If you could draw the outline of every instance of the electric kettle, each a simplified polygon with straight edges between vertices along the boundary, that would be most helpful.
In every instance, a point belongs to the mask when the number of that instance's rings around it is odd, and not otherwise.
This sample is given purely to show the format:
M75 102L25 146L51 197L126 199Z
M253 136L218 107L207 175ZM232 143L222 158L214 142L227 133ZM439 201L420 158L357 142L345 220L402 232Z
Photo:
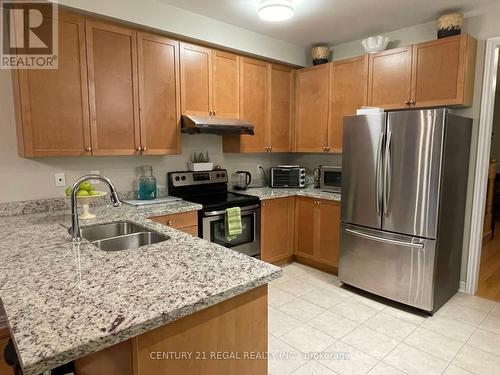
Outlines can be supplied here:
M251 173L247 171L237 171L233 174L232 178L233 182L233 188L239 190L246 190L247 188L250 184L252 180Z

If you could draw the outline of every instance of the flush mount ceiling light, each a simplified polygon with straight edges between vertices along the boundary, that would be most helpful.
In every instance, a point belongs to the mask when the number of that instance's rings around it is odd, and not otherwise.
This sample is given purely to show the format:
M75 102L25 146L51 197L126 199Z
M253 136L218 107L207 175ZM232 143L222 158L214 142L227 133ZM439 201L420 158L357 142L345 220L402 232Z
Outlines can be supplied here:
M261 0L258 10L258 14L261 19L266 21L275 22L283 21L291 18L294 14L294 8L293 4L291 0Z

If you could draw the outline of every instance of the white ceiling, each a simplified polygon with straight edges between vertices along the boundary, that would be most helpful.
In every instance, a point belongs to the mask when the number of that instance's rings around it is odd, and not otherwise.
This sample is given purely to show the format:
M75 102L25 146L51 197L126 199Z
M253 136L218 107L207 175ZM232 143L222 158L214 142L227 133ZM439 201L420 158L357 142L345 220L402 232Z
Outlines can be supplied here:
M260 20L257 15L257 7L260 0L159 0L159 1L196 13L298 45L307 46L318 43L328 43L332 45L363 38L367 36L386 32L434 20L442 13L455 10L465 12L492 4L499 0L293 0L296 8L295 16L290 20L279 23L271 23Z

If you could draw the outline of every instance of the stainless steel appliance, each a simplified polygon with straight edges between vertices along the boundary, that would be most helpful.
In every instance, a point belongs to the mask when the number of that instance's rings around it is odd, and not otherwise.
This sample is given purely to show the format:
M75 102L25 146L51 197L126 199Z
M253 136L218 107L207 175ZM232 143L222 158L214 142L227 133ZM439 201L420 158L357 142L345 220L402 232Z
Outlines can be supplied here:
M247 188L250 184L252 180L252 177L250 172L246 171L238 171L234 173L233 174L231 178L232 182L233 189L234 188L238 190L246 190Z
M472 120L449 113L447 109L427 109L354 116L344 118L342 172L341 239L339 279L343 282L390 299L431 312L437 311L459 288L471 128Z
M246 121L238 119L232 119L217 117L211 113L210 116L204 116L182 115L181 118L182 123L181 128L182 132L190 134L201 134L234 135L243 134L254 135L254 126L250 123Z
M253 257L260 257L260 225L261 221L260 210L260 199L256 197L228 192L227 184L228 180L227 171L222 169L205 172L170 172L167 176L167 182L170 195L182 198L189 201L201 204L203 208L198 213L198 219L199 237ZM231 207L241 207L242 233L230 241L225 237L225 210Z
M276 167L272 167L270 172L271 176L270 186L273 188L306 188L306 170L297 165L291 166L281 165Z
M341 193L342 175L342 168L337 166L320 166L315 172L315 178L317 178L317 182L314 186L324 191L328 191L337 193Z

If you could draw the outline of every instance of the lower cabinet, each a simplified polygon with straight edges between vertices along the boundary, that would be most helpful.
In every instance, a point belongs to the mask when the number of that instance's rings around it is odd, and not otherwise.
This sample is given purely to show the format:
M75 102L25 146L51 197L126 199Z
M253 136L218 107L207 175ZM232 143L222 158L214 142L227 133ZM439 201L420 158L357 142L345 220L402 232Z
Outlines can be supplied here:
M0 374L5 375L14 375L14 372L12 367L8 366L6 362L5 361L4 354L4 350L8 343L10 336L7 328L0 325Z
M288 261L293 257L298 261L328 271L336 271L338 266L340 238L340 202L336 201L306 197L288 197L266 200L262 202L262 220L261 229L262 235L261 246L262 260L272 263L282 263Z
M198 216L197 211L193 211L189 212L153 217L150 218L151 220L164 225L169 226L184 232L192 235L196 237L198 236Z
M267 200L262 202L261 215L261 259L267 262L274 263L287 262L293 254L294 213L294 197L286 197Z

